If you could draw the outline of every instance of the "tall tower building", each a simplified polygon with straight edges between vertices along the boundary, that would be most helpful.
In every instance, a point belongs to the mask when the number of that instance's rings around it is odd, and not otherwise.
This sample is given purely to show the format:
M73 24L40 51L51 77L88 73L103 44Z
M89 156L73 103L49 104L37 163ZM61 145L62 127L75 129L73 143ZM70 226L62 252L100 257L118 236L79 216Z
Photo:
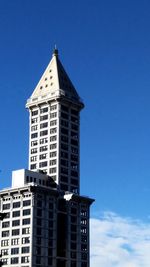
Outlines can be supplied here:
M79 193L80 182L79 178L80 174L79 159L79 143L80 121L80 111L84 106L77 92L62 65L58 57L58 50L55 49L51 60L35 89L27 102L26 106L29 110L30 114L29 159L29 169L34 171L41 170L52 177L60 187L62 190Z
M84 105L65 71L58 57L58 51L55 49L51 60L43 75L28 101L26 105L30 113L29 150L29 170L22 169L12 172L12 187L0 191L0 212L4 212L6 216L0 224L0 248L3 265L17 267L89 267L89 228L90 206L94 200L90 198L80 195L79 141L80 123L80 111Z

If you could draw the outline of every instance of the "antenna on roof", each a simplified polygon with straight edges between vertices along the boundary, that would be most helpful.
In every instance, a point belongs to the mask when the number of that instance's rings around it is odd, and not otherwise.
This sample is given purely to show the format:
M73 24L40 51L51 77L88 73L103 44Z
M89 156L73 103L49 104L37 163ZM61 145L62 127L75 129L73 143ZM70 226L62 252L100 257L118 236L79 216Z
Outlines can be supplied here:
M56 45L55 43L53 54L53 56L58 56L58 50Z

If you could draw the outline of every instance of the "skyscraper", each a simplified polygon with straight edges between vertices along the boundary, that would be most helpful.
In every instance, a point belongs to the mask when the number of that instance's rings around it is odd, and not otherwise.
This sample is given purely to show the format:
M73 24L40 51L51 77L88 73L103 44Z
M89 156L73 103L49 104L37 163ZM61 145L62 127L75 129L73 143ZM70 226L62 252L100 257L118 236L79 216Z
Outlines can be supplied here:
M58 50L55 49L49 64L32 94L28 100L26 106L29 110L30 115L29 148L29 170L18 170L13 172L12 179L12 188L5 189L0 192L1 206L1 211L7 213L7 215L1 224L1 243L0 243L3 265L27 267L89 267L89 212L93 199L86 197L80 195L80 169L79 165L80 161L79 154L80 112L84 105L61 63L58 56Z

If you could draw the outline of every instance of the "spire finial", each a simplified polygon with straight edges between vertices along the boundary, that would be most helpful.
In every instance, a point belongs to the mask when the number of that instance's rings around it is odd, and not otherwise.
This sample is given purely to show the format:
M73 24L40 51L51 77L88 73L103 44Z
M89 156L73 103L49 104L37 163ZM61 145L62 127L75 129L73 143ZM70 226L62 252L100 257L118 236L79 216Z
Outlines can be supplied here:
M56 45L55 43L53 54L53 56L58 56L58 50Z

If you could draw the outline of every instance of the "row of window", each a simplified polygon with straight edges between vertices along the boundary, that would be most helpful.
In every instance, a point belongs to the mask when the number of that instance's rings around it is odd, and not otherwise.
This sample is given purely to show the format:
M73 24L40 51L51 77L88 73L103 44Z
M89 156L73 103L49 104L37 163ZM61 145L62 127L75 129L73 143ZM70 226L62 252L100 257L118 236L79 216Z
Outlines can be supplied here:
M23 237L22 239L18 238L15 238L11 239L11 245L19 245L21 240L22 245L23 244L29 244L30 242L30 237ZM1 240L1 247L6 247L10 245L10 240L8 239L4 239L6 240Z
M21 207L21 203L22 202L18 201L16 202L15 202L12 204L13 208L17 208ZM31 200L24 200L22 203L23 207L25 206L29 206L31 204ZM5 210L10 209L11 205L10 203L6 203L8 204L3 204L3 210Z

